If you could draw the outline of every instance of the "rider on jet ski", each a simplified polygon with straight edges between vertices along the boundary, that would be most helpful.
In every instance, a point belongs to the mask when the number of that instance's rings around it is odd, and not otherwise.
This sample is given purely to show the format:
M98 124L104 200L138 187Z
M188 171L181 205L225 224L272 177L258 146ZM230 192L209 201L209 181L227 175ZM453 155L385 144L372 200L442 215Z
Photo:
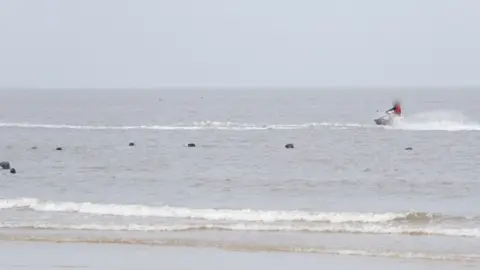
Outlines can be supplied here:
M386 113L388 113L392 112L397 116L401 116L402 112L401 107L401 105L399 101L395 101L392 108L386 111Z

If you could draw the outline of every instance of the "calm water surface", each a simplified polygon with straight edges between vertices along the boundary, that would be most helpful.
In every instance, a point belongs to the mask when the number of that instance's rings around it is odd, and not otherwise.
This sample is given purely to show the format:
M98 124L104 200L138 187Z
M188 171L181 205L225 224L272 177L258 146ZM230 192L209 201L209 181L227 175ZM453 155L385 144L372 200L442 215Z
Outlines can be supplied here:
M405 90L399 91L361 90L291 90L64 90L3 90L0 102L0 159L9 160L18 173L0 172L0 236L3 241L38 240L49 242L62 241L151 244L165 246L219 247L226 250L263 251L330 254L415 260L480 263L480 150L480 94L475 90ZM405 119L395 127L384 128L375 126L372 120L390 107L392 99L398 97L404 102ZM286 143L294 143L295 149L285 149ZM187 143L196 143L196 148L183 147Z

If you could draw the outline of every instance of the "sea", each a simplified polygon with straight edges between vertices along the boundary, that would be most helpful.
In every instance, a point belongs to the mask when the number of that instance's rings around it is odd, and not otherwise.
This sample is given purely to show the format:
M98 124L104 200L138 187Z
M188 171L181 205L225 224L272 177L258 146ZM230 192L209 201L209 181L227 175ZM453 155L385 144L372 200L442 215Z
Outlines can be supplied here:
M218 88L127 89L0 89L0 161L9 162L15 173L8 169L0 170L0 269L175 269L480 269L480 89L404 89ZM391 108L394 100L402 101L404 118L391 126L376 126L373 120Z

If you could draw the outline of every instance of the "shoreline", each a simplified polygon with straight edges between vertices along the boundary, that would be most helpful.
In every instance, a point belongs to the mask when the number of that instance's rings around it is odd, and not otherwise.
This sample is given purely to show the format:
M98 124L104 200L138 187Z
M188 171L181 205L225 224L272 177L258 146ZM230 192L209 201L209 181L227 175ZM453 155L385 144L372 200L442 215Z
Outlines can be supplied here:
M262 251L254 252L225 250L211 247L152 246L142 245L125 245L110 243L106 244L78 243L57 243L18 241L0 241L0 267L6 270L22 268L27 269L92 269L98 270L151 269L225 269L224 264L228 264L228 268L232 270L249 269L260 269L264 268L281 270L296 267L304 269L317 269L322 266L327 266L337 269L437 269L473 269L479 265L472 262L435 261L363 257L317 254L269 252Z

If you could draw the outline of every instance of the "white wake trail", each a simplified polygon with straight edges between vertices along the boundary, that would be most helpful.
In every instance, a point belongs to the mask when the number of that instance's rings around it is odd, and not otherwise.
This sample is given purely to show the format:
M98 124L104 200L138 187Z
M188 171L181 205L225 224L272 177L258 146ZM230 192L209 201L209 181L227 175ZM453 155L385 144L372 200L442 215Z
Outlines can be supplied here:
M408 115L401 121L392 126L392 129L406 130L417 131L480 131L480 124L470 119L460 112L454 111L432 111L409 116Z
M317 122L298 124L265 124L243 123L208 121L202 121L189 124L161 125L144 125L122 126L104 126L100 125L96 126L88 125L51 124L19 123L0 123L0 127L7 128L41 129L62 129L85 130L216 130L239 131L272 130L291 130L312 129L324 127L341 128L359 128L367 126L355 123L333 123L325 122L315 123Z

